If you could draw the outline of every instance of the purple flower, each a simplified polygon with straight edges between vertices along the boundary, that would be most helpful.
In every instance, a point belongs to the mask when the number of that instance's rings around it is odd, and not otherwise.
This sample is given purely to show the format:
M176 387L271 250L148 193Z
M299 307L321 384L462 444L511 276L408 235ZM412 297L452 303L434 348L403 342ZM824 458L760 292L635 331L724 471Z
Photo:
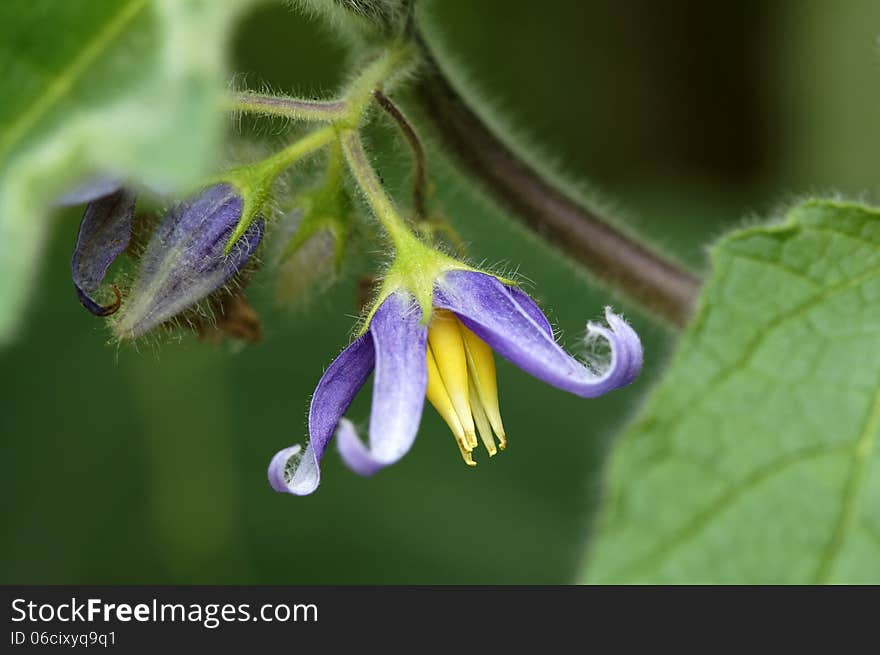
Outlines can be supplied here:
M141 259L138 274L128 298L116 316L113 328L119 338L132 339L175 317L218 290L240 271L258 247L263 235L263 220L258 217L225 255L224 250L242 215L244 201L239 191L230 184L221 183L209 187L170 210L153 233Z
M112 190L109 194L92 200L87 206L81 221L71 262L71 271L76 292L82 305L96 316L106 316L115 312L120 306L121 296L117 288L113 287L117 299L111 305L102 305L93 298L99 289L109 267L126 248L130 240L132 220L135 212L136 195L122 188Z
M642 366L642 349L638 336L623 319L606 309L607 326L588 323L588 341L604 339L610 348L606 361L584 364L567 354L556 342L547 318L528 295L488 274L464 270L448 270L435 280L432 320L425 326L419 306L408 292L400 289L389 295L373 314L368 330L347 347L328 368L317 385L308 414L310 442L304 451L298 444L279 451L271 461L267 475L274 490L300 495L310 494L320 485L319 463L335 431L342 460L357 473L368 476L400 459L410 448L416 436L426 395L450 427L466 464L475 465L472 456L479 435L491 457L507 443L498 407L493 350L525 371L547 383L583 397L596 397L634 381ZM375 370L368 446L362 442L350 422L342 418L360 388Z

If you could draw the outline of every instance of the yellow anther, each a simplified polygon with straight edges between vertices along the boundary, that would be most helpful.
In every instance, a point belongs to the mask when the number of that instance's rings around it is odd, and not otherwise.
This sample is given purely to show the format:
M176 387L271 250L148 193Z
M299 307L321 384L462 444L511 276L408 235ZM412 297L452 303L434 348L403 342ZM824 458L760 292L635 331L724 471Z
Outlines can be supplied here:
M468 385L468 367L463 338L458 319L450 312L443 310L437 310L428 328L428 341L436 363L443 384L464 432L469 451L478 446L473 419L471 412Z
M468 466L476 466L476 463L473 459L470 451L467 450L466 451L461 442L456 441L464 461Z
M479 435L490 457L494 456L497 452L496 446L493 437L492 429L481 403L476 393L475 386L471 379L470 394L471 408L477 429Z
M466 357L473 384L476 388L478 398L488 420L499 442L499 448L503 450L506 446L506 436L500 413L494 357L490 346L459 322L460 329L465 346Z
M490 347L464 326L454 314L445 310L437 310L428 329L427 365L428 373L427 398L446 422L454 436L465 463L470 466L476 466L471 453L477 445L477 432L490 457L507 446L499 408L494 357Z
M470 455L470 448L463 429L444 385L430 346L427 349L427 361L428 381L426 395L428 400L448 425L453 434L465 460L470 465L474 465Z

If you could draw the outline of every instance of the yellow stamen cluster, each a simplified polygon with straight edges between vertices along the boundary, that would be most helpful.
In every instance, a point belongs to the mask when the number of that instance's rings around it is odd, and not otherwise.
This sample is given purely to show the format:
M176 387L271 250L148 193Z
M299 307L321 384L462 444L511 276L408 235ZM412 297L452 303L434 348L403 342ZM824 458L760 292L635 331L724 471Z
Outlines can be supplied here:
M499 408L494 357L490 347L460 322L452 313L445 310L436 310L429 326L427 355L428 381L426 397L452 430L466 465L475 466L471 453L477 446L477 432L491 458L497 453L495 438L501 451L507 446Z

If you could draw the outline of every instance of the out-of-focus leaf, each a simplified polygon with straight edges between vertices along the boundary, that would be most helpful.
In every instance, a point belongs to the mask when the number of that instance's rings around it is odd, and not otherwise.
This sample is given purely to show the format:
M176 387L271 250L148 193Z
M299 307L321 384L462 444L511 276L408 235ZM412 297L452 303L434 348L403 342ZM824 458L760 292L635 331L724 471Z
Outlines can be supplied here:
M198 180L215 154L224 121L219 102L224 86L223 48L233 16L249 2L238 0L76 0L64 3L49 0L11 0L0 4L0 163L0 344L13 336L38 269L51 201L90 177L105 174L128 178L158 189L174 189Z
M814 201L794 209L782 225L744 229L722 239L713 252L714 273L706 285L697 316L682 339L672 366L637 420L621 438L612 455L605 498L588 559L585 580L600 583L880 583L880 470L876 436L880 425L880 212L855 205Z

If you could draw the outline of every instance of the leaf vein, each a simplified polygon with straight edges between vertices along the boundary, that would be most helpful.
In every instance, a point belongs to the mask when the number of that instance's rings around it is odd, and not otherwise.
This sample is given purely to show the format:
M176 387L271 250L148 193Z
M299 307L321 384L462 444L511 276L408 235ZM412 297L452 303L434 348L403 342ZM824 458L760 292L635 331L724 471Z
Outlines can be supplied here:
M845 486L840 511L827 547L821 555L814 579L816 584L823 584L829 581L835 564L844 544L856 521L860 498L870 458L873 453L877 432L880 427L880 389L878 389L866 417L864 426L853 449L853 462Z
M669 551L693 538L720 513L730 507L750 490L789 467L807 461L854 448L852 443L842 443L830 446L826 445L801 450L779 459L754 472L719 496L696 514L670 537L656 546L648 553L611 576L617 579L631 578L644 568L652 566L662 559Z
M757 256L742 252L736 252L736 258L743 259L759 264L767 266L769 268L784 272L804 281L814 288L820 288L820 284L803 271L777 261L762 258Z
M724 367L713 377L700 387L699 393L664 417L657 419L658 428L665 430L687 412L691 412L714 392L716 387L745 366L755 355L768 336L777 328L786 322L800 316L817 305L830 299L838 294L859 286L880 273L880 266L869 269L856 277L847 279L816 294L788 311L781 314L759 329L757 333L743 348L742 355ZM699 336L694 334L694 339Z
M17 119L0 139L0 159L8 155L17 142L58 102L63 98L94 61L106 50L123 29L134 20L147 4L147 0L129 0L128 4L110 19L101 31L97 33L90 44L47 84L44 91Z

